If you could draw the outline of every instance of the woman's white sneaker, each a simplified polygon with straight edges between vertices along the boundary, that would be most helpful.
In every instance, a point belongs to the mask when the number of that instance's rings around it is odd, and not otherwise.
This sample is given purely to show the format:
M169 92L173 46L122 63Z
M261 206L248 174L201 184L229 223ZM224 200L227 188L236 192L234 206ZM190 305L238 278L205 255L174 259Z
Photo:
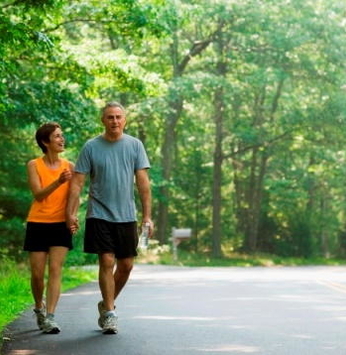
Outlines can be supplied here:
M46 317L42 328L43 332L47 334L56 334L60 332L61 330L59 326L55 321L53 317Z

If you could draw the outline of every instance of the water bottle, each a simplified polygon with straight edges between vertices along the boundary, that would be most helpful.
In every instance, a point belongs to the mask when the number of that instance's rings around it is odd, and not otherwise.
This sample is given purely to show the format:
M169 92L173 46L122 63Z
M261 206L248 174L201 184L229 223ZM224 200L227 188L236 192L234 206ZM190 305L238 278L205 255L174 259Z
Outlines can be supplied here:
M145 250L148 248L149 236L149 230L150 224L151 223L147 222L142 225L142 229L139 242L139 247L141 250Z

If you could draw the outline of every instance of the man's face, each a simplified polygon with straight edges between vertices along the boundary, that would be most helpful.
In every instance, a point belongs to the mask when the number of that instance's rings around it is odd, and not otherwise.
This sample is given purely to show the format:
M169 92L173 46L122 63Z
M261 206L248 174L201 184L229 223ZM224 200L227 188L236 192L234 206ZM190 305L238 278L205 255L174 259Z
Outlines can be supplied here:
M102 118L102 121L105 127L106 133L111 136L120 136L123 132L126 122L125 114L121 108L117 107L109 107L105 109L104 114Z

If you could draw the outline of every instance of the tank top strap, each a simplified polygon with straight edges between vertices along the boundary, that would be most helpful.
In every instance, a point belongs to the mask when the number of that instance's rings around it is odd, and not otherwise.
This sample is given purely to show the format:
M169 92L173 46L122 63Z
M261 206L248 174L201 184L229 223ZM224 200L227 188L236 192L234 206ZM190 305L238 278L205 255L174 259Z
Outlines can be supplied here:
M36 169L38 172L45 168L46 167L43 160L43 157L38 157L40 158L37 158L33 161L35 161Z

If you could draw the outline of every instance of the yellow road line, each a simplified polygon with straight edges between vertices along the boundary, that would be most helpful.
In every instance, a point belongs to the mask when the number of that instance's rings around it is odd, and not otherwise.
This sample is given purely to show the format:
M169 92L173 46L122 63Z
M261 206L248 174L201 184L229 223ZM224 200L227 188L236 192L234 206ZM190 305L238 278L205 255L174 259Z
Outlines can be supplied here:
M316 282L331 289L344 293L346 293L346 285L334 282L326 281L324 281L319 280Z

